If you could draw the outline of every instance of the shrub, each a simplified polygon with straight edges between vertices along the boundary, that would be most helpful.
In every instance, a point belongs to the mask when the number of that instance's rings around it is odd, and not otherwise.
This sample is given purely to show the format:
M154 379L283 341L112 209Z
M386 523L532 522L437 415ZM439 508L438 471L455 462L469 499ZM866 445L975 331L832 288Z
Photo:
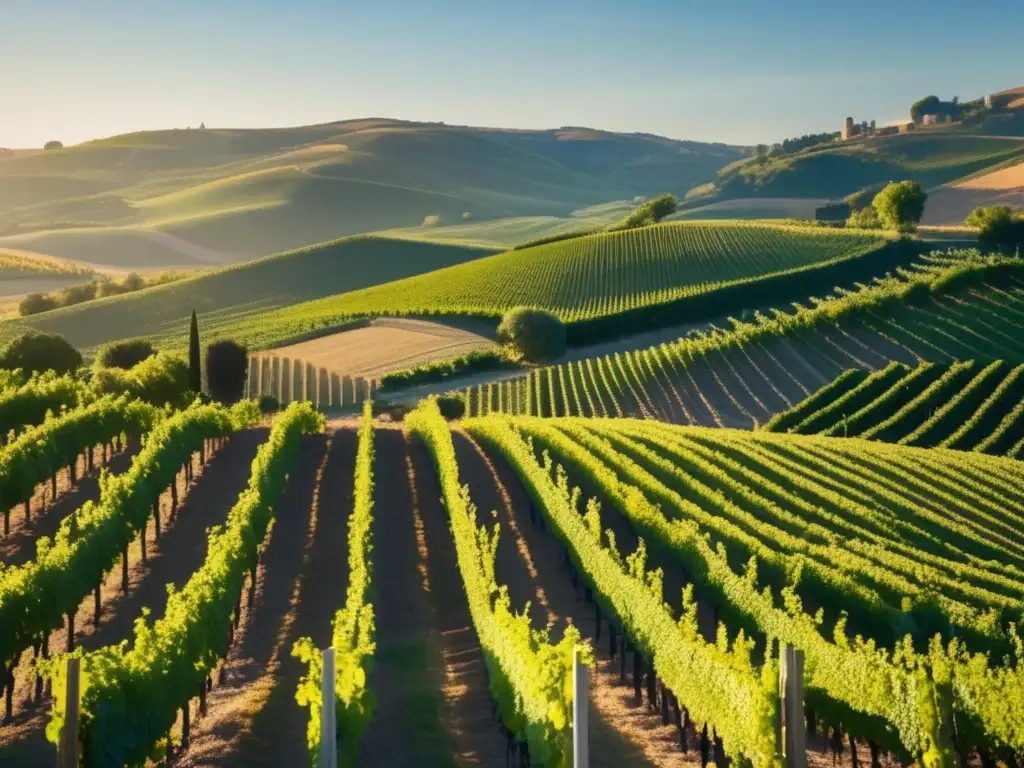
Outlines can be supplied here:
M128 370L116 368L102 368L95 372L92 381L93 389L100 394L116 394L127 393L152 404L160 406L185 407L193 400L197 393L190 390L188 365L181 358L163 353L159 353L144 360Z
M228 404L236 402L242 398L248 371L248 353L246 348L231 340L222 340L209 345L206 350L206 368L208 389L211 397L216 401Z
M678 209L678 199L672 194L663 194L644 203L638 207L620 223L609 229L616 230L636 228L658 223Z
M25 375L52 370L59 374L72 373L82 365L82 355L61 336L34 332L28 332L14 339L0 351L0 369L22 369Z
M985 249L1013 253L1024 250L1024 214L1015 214L1009 206L977 207L965 220L965 224L979 227L979 244Z
M156 350L148 340L131 340L111 344L103 349L98 359L101 366L108 368L117 368L127 370L156 354Z
M497 328L498 341L507 346L514 355L528 362L542 362L554 359L563 354L566 348L566 329L560 319L553 314L544 310L522 307L508 311Z
M33 293L25 296L19 304L19 314L22 316L28 316L56 309L58 306L57 302L51 297L47 295L39 293Z
M436 399L439 410L441 414L445 419L450 421L462 418L465 414L465 402L460 398L452 396L439 396Z
M882 229L882 224L878 217L876 210L872 207L866 207L851 214L846 222L846 226L851 228L870 229Z
M57 302L61 307L70 306L89 301L96 298L97 286L95 282L89 282L80 284L68 286L59 292L56 297Z
M266 414L274 413L278 411L280 407L279 401L273 395L262 395L259 399L259 406L261 413Z
M901 232L913 232L923 214L927 195L916 180L888 184L875 198L872 204L884 228Z
M49 150L62 149L64 145L61 141L56 140L52 140L44 143L44 150Z

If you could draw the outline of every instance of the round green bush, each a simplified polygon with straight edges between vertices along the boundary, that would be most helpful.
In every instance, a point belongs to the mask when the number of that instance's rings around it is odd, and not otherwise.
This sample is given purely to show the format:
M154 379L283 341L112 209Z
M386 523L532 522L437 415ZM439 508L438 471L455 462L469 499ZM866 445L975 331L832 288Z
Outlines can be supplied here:
M528 362L543 362L552 360L563 354L566 349L566 332L565 327L559 318L548 311L530 308L521 307L513 309L506 313L497 329L498 341L509 348L515 355Z
M14 370L20 368L26 376L39 372L53 370L59 375L76 371L82 364L82 355L62 337L57 335L28 332L12 340L0 353L0 369Z
M104 348L99 357L100 366L108 368L117 368L127 370L157 353L150 341L143 340L132 340L114 343Z
M259 406L261 413L266 414L276 413L280 408L280 404L276 397L269 395L261 395L259 399Z
M462 418L465 414L465 403L462 398L451 396L439 396L436 400L440 413L445 419L450 421Z

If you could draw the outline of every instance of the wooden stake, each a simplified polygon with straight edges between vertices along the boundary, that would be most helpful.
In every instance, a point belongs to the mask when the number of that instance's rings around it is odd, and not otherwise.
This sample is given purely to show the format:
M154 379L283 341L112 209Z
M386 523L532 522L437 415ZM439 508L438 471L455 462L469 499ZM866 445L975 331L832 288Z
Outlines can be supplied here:
M582 663L579 646L574 651L573 682L573 750L574 768L589 768L588 715L589 704L588 683L588 668Z
M100 622L101 602L101 584L97 582L94 595L94 614L93 621L94 627L98 627Z
M181 746L182 750L188 749L190 737L190 700L187 700L182 710L182 735Z
M322 684L321 735L318 768L337 768L337 746L335 700L335 650L332 646L323 650L322 665Z
M804 714L804 653L791 645L786 645L781 655L780 674L780 694L781 740L780 745L783 749L783 757L787 768L807 768L805 723Z
M122 581L121 585L123 594L127 594L129 585L129 576L128 545L126 544L123 549L122 554Z
M69 653L74 652L75 617L75 612L67 613L67 629L66 652Z
M75 657L67 659L67 675L64 724L58 746L58 768L78 768L78 739L80 696L80 659Z

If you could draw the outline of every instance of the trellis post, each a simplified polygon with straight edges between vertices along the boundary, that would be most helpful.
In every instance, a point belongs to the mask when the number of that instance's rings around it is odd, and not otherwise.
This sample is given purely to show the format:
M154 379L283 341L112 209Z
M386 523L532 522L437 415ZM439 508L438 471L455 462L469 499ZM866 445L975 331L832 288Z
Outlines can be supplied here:
M588 688L588 669L582 661L579 646L574 648L573 659L573 750L574 768L589 768L588 733L588 707L589 703Z
M337 749L335 703L335 650L332 646L323 650L322 661L322 684L321 735L318 768L337 768Z
M780 745L783 750L783 759L787 768L807 768L804 708L804 652L787 643L780 655Z
M78 738L80 693L80 658L72 657L67 660L66 682L65 717L58 750L57 768L77 768L78 762Z

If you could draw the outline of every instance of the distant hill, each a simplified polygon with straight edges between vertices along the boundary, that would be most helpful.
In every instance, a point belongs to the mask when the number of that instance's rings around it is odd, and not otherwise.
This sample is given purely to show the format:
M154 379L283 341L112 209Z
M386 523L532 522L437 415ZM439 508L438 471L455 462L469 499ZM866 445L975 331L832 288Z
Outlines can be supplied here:
M742 148L580 128L519 131L371 119L294 128L257 130L171 130L130 134L45 152L11 153L0 158L0 244L77 259L84 253L93 262L134 268L188 263L194 259L153 248L148 232L159 231L234 259L253 257L353 234L432 223L461 224L465 213L475 221L514 216L566 216L578 208L665 191L682 194L743 155Z
M205 342L212 341L221 327L238 323L242 319L258 325L262 316L274 309L447 267L492 254L494 250L370 237L352 237L208 272L169 284L0 323L0 341L5 341L29 329L60 334L86 352L108 341L131 337L147 337L162 346L187 346L188 319L194 308L199 314Z
M1024 139L1011 136L984 136L957 130L929 130L906 134L870 137L823 145L790 155L759 162L756 158L748 158L721 169L713 185L706 187L703 196L691 196L686 207L696 207L720 200L754 198L841 198L864 187L893 180L914 179L927 188L933 188L1017 157L1024 158Z

